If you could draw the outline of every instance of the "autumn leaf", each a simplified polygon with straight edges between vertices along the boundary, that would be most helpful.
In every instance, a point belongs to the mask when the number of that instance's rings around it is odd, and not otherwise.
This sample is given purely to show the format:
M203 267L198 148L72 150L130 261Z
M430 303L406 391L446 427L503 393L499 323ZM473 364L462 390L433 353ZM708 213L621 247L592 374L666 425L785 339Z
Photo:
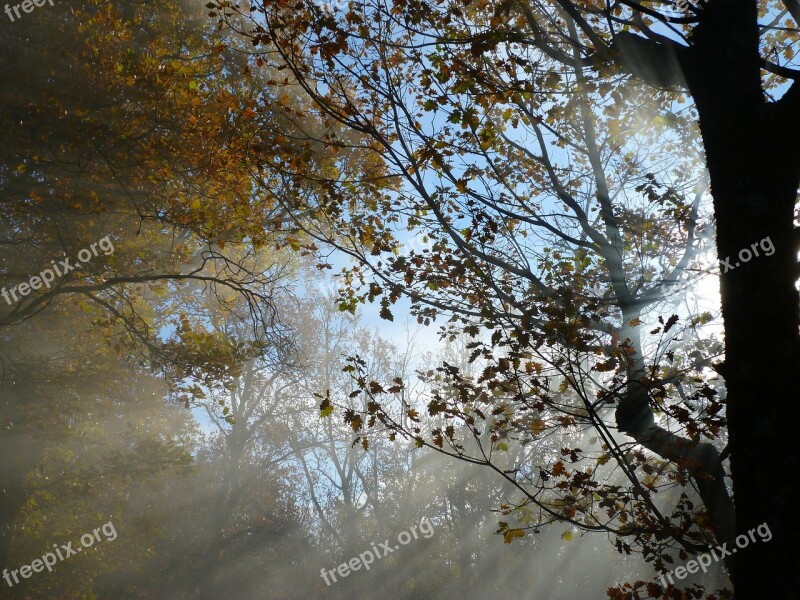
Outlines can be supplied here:
M545 429L545 422L541 419L534 419L529 426L532 431L537 434Z

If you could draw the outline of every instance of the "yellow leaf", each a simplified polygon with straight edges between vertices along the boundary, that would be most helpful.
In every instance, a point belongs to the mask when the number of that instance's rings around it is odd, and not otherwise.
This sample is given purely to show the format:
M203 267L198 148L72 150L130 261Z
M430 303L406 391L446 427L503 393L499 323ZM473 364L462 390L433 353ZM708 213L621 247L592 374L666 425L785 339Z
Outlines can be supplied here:
M504 532L504 543L509 544L516 538L522 538L524 535L524 531L520 529L510 529Z
M534 370L538 374L540 374L542 370L542 364L535 362L526 363L525 370L526 368L526 373L531 374Z
M545 423L544 421L540 419L535 419L537 420L532 421L530 425L530 429L535 433L540 433L545 427Z

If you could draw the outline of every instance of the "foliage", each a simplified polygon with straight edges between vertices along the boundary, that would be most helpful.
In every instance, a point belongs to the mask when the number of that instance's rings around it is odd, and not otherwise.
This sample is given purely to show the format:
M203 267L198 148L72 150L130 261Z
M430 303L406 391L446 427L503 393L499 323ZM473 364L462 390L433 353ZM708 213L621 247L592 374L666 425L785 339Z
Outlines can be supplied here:
M354 2L340 12L300 1L288 3L253 3L247 12L217 1L212 12L264 47L261 62L291 72L321 114L371 138L370 148L382 160L395 187L361 189L354 199L351 181L330 177L324 194L290 206L301 213L310 206L321 211L303 229L322 238L325 231L348 231L346 238L327 236L328 241L359 260L348 273L340 307L352 310L357 302L380 301L382 317L392 320L392 305L406 296L421 324L445 317L444 336L471 335L472 360L484 360L484 371L469 377L448 363L424 374L432 384L430 398L420 406L393 402L406 382L370 380L357 356L347 368L367 406L359 412L343 406L343 417L363 442L370 427L382 426L417 443L490 468L516 489L504 510L533 509L521 525L500 527L507 541L557 519L584 529L612 532L620 553L638 547L659 571L675 558L705 550L712 541L732 540L734 512L723 469L726 419L723 384L713 369L721 364L722 344L702 327L714 317L681 305L681 296L707 268L703 254L711 231L710 203L695 110L676 83L653 90L652 79L633 69L614 30L633 23L643 32L660 17L617 3L606 13L598 8L561 2L552 7L536 3ZM418 235L428 244L423 251L402 252L405 241ZM332 149L344 143L329 135L319 140ZM336 403L325 397L320 408L326 416ZM679 21L685 33L692 19Z

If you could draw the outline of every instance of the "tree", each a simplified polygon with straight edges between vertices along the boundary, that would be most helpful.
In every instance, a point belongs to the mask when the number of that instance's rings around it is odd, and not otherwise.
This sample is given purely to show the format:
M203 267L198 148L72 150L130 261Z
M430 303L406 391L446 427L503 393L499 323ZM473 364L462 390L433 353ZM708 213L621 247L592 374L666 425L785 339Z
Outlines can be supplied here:
M359 296L353 289L341 305L380 298L387 319L393 302L406 294L423 322L443 313L454 316L465 332L492 331L489 346L476 343L475 352L495 364L475 382L444 366L452 392L434 397L427 410L472 426L496 410L504 417L487 424L492 449L513 431L521 444L553 424L593 427L607 449L595 461L614 459L629 479L624 493L553 460L538 481L564 477L568 485L624 508L599 526L636 541L661 568L666 539L688 552L700 552L712 538L728 544L764 522L776 533L772 542L746 545L728 563L738 597L780 596L789 581L798 585L791 558L793 482L785 474L798 466L787 407L798 394L798 381L786 375L799 367L796 202L800 171L793 137L798 107L798 70L771 59L773 49L790 61L795 51L800 5L713 0L679 9L631 2L449 2L420 0L353 2L339 11L300 1L255 3L231 22L265 50L258 59L290 71L326 118L372 138L369 146L391 168L395 189L375 188L392 178L357 182L331 176L309 204L329 217L323 225L298 219L310 234L334 243L361 261L350 281L370 273L370 288ZM694 348L669 348L679 316L688 339L704 315L666 315L650 326L663 302L688 285L691 271L702 267L699 243L708 232L703 196L711 186L726 346L724 361L716 363L713 339L694 338ZM693 510L690 491L668 516L652 503L653 470L681 483L692 479L705 508ZM571 520L588 507L571 498L558 512L517 481L520 471L499 472L550 518ZM430 251L394 258L402 228L424 232L433 241ZM377 406L372 414L424 443L419 426L403 427ZM451 431L433 431L432 445L462 452ZM711 366L724 377L727 399L718 397ZM225 19L238 10L222 1L213 12ZM569 461L582 464L587 453L566 446ZM735 507L724 478L729 455ZM334 150L346 144L329 135L320 141ZM520 416L531 410L534 419L524 434ZM475 402L488 404L476 416Z
M167 1L154 5L128 1L115 5L93 2L67 15L54 10L3 31L4 44L12 49L1 58L0 75L3 79L2 124L9 141L2 149L3 169L0 174L7 231L3 235L4 294L0 324L9 326L30 318L59 296L81 294L130 326L132 336L159 355L146 314L137 313L129 291L150 288L158 294L198 280L219 297L232 293L246 296L254 325L263 327L271 317L268 292L274 278L247 268L248 253L235 257L225 247L246 240L249 246L297 244L290 231L278 234L282 220L280 206L263 196L259 202L251 201L254 186L248 162L256 131L289 134L291 122L277 110L258 114L251 109L265 100L244 59L191 7ZM51 261L66 257L75 263L78 252L108 235L113 254L64 273L29 294L16 293L16 286L52 266ZM281 194L280 173L262 174L263 182ZM289 146L264 148L263 152L293 152ZM63 50L53 50L52 39L63 40Z
M116 3L88 2L80 7L49 10L2 28L0 37L6 50L0 58L0 122L6 138L0 149L0 184L3 218L0 237L0 326L4 342L2 351L3 419L0 448L16 457L0 470L0 561L5 565L15 520L27 497L29 472L42 457L37 440L47 422L27 417L39 407L36 370L25 353L38 347L26 341L30 330L70 336L69 328L54 327L51 317L87 314L98 334L138 369L145 365L158 369L175 383L190 375L217 381L234 372L242 359L263 352L269 336L274 312L269 298L281 273L262 263L253 269L253 248L287 241L274 227L268 241L264 221L282 220L276 203L251 201L254 187L246 160L254 133L273 125L278 131L289 122L273 111L256 124L253 107L263 98L238 53L221 44L222 37L193 6L167 1L154 3L126 2ZM190 330L198 320L181 319L181 312L205 295L223 303L243 296L252 329L260 331L259 344L246 347ZM163 343L164 331L178 331L184 344ZM57 270L63 260L80 268ZM87 262L83 257L93 244L95 251ZM66 414L71 407L70 398L62 398ZM279 194L280 183L272 178L273 189Z
M66 543L110 521L125 543L103 543L58 567L53 576L23 580L9 588L4 580L4 598L58 597L83 598L98 576L140 564L149 547L162 535L162 523L142 500L141 488L157 489L167 478L185 476L190 464L194 424L184 409L163 403L168 387L155 373L121 359L111 340L93 325L94 316L77 303L56 302L47 313L16 327L2 329L5 369L0 385L3 430L0 441L4 458L3 533L0 560L8 570L42 555L54 542Z
M114 181L115 158L145 154L141 144L134 151L129 143L137 126L135 116L125 112L119 93L123 70L106 69L94 59L120 60L121 49L108 45L106 54L92 45L113 27L115 11L110 6L93 11L96 7L85 7L87 18L97 18L88 38L79 33L80 21L52 10L45 13L34 23L31 18L2 29L3 46L9 49L0 60L0 76L2 80L2 123L7 142L3 145L0 184L3 192L2 275L4 295L0 311L4 337L4 411L7 421L0 434L3 448L19 446L19 462L3 472L2 515L4 521L0 527L0 558L5 565L13 520L25 499L24 480L39 451L30 441L29 419L18 419L35 405L36 378L31 376L30 366L18 344L23 346L27 327L19 325L48 306L58 314L74 314L54 301L67 295L106 303L120 317L126 302L113 293L122 287L121 278L132 284L142 265L152 256L139 245L131 253L122 248L117 233L131 225L134 233L139 220L117 200L127 187ZM108 235L102 251L80 271L73 271L26 295L13 293L17 286L53 266L52 261L66 257L75 263L78 252ZM53 84L60 84L59 94L52 93ZM12 421L23 426L11 429Z

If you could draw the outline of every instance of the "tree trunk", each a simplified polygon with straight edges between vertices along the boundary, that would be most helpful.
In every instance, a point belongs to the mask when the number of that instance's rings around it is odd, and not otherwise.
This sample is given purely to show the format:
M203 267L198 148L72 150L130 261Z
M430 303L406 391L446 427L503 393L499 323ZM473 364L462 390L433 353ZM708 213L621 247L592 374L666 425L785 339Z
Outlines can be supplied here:
M794 219L800 173L800 90L796 82L778 102L767 103L762 88L756 1L708 0L690 37L691 47L670 46L630 35L621 36L618 46L624 67L653 85L686 85L696 103L710 178L717 228L717 245L721 274L721 294L727 358L720 370L726 381L729 443L736 518L736 541L728 551L736 551L730 574L738 600L799 597L800 577L792 541L800 538L793 506L798 461L792 408L800 398L800 337L800 299L796 288L798 247ZM749 533L763 524L773 536L769 542Z
M775 537L771 542L751 543L739 550L732 577L738 599L774 597L787 597L786 590L800 590L800 577L792 542L798 530L794 506L798 460L793 406L800 400L800 388L797 377L800 370L798 334L798 295L794 286L797 260L792 223L798 181L781 181L775 168L769 169L760 160L754 160L746 171L724 166L725 176L711 177L717 223L717 244L719 257L734 267L721 266L722 309L725 327L726 357L722 371L728 387L727 416L738 536L766 522ZM710 163L741 163L741 149L729 146L710 135L705 140ZM765 256L760 241L768 239L767 249L774 245L774 255ZM762 256L744 261L748 254L744 249L754 253L757 248ZM758 153L759 149L753 146L748 155ZM775 145L782 143L776 136Z
M800 169L796 116L783 102L766 104L761 86L755 2L715 3L708 22L696 27L689 63L683 69L698 109L717 222L717 249L721 264L721 294L727 357L721 370L728 388L727 411L738 541L742 542L731 575L737 600L796 597L800 579L793 541L800 539L794 507L798 461L793 407L800 399L800 340L798 336L800 298L796 289L797 263L796 235L793 224ZM769 541L749 537L748 532L765 523L774 537Z

